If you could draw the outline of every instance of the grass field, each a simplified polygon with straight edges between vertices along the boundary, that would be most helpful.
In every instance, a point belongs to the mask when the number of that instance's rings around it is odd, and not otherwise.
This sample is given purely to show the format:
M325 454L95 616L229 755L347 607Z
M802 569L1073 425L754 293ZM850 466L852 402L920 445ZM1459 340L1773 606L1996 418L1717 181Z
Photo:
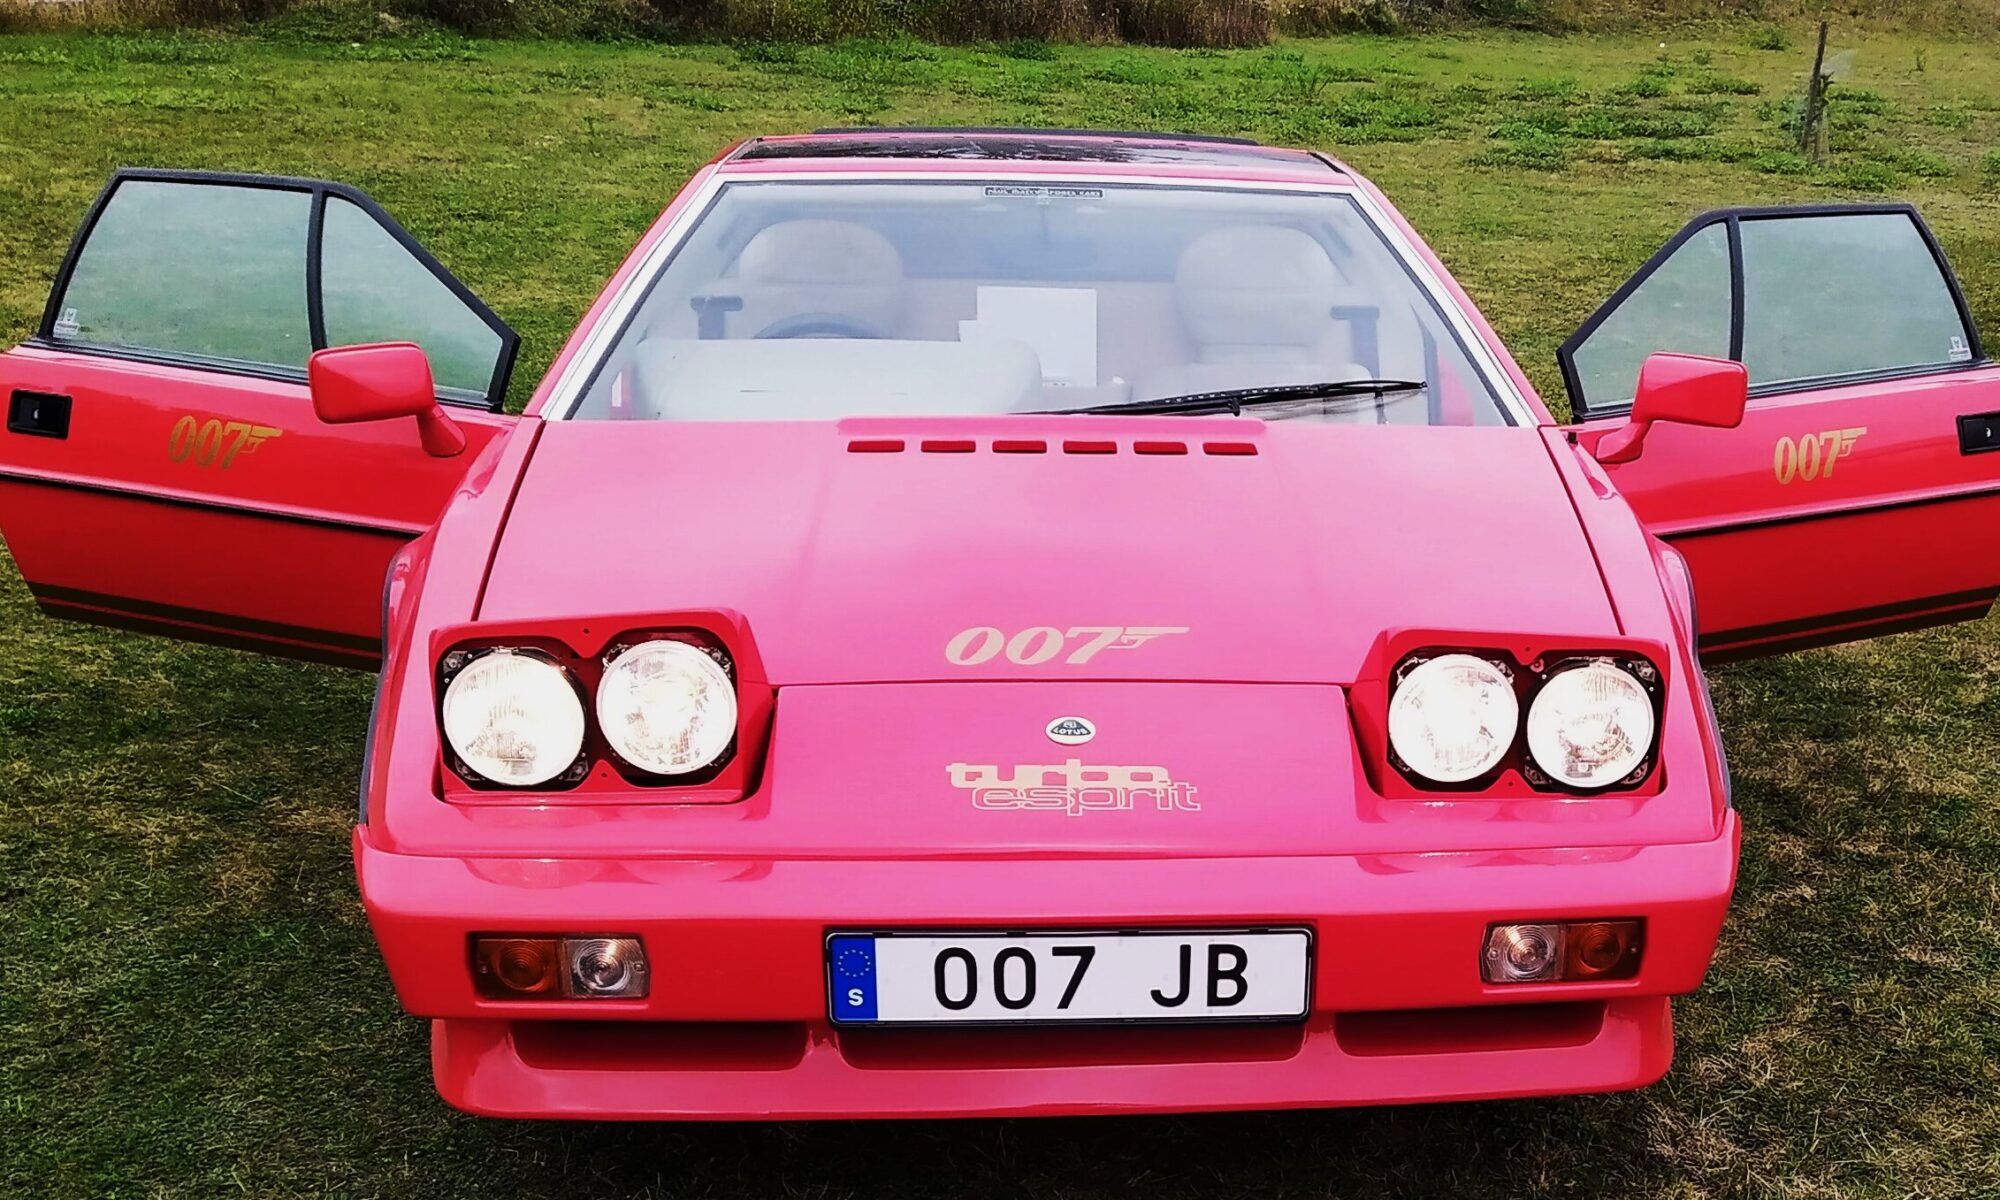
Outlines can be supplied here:
M398 1011L358 910L346 843L370 679L50 623L37 616L11 563L0 563L0 1196L834 1197L1831 1196L2000 1196L2000 630L1991 622L1717 671L1715 684L1748 833L1735 912L1707 989L1679 1007L1680 1058L1663 1085L1617 1097L1305 1114L862 1126L627 1127L489 1123L448 1112L429 1089L425 1028ZM1054 123L1243 133L1333 149L1377 177L1429 237L1545 388L1559 339L1688 215L1715 204L1891 194L1919 202L1961 270L1989 337L2000 330L2000 49L1868 33L1835 93L1834 162L1817 169L1790 155L1783 117L1805 55L1803 31L1716 25L1695 36L1358 38L1216 54L1042 45L946 51L907 43L669 47L466 42L453 39L0 38L0 338L26 335L73 223L116 164L183 165L333 176L369 189L525 334L517 402L617 259L695 165L740 134L856 122Z

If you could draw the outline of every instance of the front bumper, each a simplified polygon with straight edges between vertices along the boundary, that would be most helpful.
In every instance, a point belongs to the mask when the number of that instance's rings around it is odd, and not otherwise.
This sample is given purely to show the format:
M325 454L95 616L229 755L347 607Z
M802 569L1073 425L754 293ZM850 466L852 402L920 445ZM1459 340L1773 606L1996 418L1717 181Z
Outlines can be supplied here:
M362 894L401 1001L414 1014L435 1018L433 1060L439 1091L453 1106L487 1115L594 1118L781 1118L993 1115L1304 1107L1606 1091L1645 1085L1665 1072L1673 1050L1668 997L1693 990L1706 972L1733 884L1739 828L1734 812L1712 842L1609 849L1312 857L813 860L549 860L422 857L382 851L358 828L354 846ZM1302 1024L991 1030L841 1030L828 1023L823 943L828 928L1312 925L1317 939L1310 1015ZM654 965L654 994L642 1001L494 1002L475 995L467 962L471 933L541 931L639 935ZM1478 948L1491 921L1635 916L1646 920L1646 954L1636 979L1604 984L1488 986L1478 978Z

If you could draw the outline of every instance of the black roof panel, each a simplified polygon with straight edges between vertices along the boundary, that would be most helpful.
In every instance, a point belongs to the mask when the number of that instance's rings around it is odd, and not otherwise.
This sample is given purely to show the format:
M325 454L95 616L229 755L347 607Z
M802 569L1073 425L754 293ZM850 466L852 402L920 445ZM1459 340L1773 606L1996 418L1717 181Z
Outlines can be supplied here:
M824 129L812 136L752 140L733 157L748 161L805 158L952 159L965 160L1233 165L1254 162L1313 162L1312 157L1300 151L1267 147L1250 140L1197 135L1044 129L911 127L888 129Z
M811 131L815 135L927 134L964 135L986 135L1164 141L1245 146L1260 146L1256 139L1234 136L1173 132L1018 126L874 126L870 127L823 127Z

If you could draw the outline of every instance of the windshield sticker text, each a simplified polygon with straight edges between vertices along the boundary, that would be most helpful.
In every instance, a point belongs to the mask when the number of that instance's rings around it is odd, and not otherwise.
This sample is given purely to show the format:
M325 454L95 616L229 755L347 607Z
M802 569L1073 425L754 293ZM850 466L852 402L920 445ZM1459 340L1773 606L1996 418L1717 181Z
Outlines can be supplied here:
M987 197L1084 200L1103 199L1103 189L1096 188L1064 186L994 185L985 187L984 192Z

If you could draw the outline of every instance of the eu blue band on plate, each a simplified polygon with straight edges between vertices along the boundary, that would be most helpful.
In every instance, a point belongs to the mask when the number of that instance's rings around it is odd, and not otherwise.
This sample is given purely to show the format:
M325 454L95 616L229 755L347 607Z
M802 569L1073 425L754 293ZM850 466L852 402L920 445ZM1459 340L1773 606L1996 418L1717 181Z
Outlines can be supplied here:
M877 996L875 940L872 936L841 935L831 938L829 948L832 1016L837 1020L869 1021L877 1019Z

